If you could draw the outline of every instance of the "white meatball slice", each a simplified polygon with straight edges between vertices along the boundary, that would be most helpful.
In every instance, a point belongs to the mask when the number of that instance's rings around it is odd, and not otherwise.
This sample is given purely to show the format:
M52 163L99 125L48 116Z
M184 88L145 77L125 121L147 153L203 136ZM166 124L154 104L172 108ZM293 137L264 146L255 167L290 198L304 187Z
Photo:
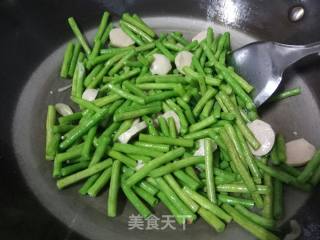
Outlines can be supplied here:
M191 52L187 51L182 51L178 53L175 58L175 64L179 72L183 73L184 75L183 68L187 66L187 67L191 66L193 54Z
M207 31L205 30L200 32L192 38L192 41L198 41L199 43L207 37Z
M69 105L62 103L57 103L56 105L55 103L55 108L58 113L63 116L65 116L73 114L73 112Z
M150 70L153 75L166 75L172 68L170 61L167 57L162 54L155 54L153 55L154 59L151 65Z
M293 166L300 166L304 165L312 158L316 151L316 149L314 145L313 145L303 138L300 138L286 143L287 164Z
M263 156L270 152L274 144L275 140L275 133L270 124L267 123L261 120L257 119L247 124L249 128L252 132L261 145L257 150L251 149L252 153L256 156Z
M134 44L134 41L120 28L115 28L111 30L109 35L110 41L113 46L120 47L126 47L130 46Z

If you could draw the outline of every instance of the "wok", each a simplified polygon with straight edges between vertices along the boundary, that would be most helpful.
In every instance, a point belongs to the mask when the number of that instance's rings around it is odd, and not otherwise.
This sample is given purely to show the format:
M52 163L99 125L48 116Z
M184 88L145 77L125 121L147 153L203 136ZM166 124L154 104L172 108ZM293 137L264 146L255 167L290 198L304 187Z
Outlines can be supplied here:
M69 83L58 77L64 44L73 37L66 23L67 17L74 16L90 37L97 26L103 9L110 11L115 20L125 11L134 12L145 18L158 31L166 31L179 30L185 33L193 34L206 27L207 22L213 23L216 31L230 30L235 47L256 40L275 41L288 44L304 44L320 40L320 33L318 25L320 21L320 2L316 0L293 1L287 0L188 0L181 1L163 0L112 0L48 1L2 0L0 4L1 54L0 63L1 95L1 110L0 159L1 163L0 186L0 229L1 239L170 239L236 239L252 239L252 237L234 224L228 227L226 232L219 235L201 221L182 230L140 231L128 230L128 216L135 212L131 205L122 200L119 217L112 219L105 217L105 192L97 199L80 197L75 186L60 193L51 177L51 165L44 160L44 126L47 104L67 100L68 93L58 94L56 89ZM282 132L288 140L303 136L317 146L320 147L320 84L318 83L320 74L320 58L316 55L304 59L286 72L282 89L300 85L304 91L302 95L276 104L262 107L259 111L263 118L270 122L276 130ZM320 192L318 188L310 195L288 189L286 193L286 208L287 216L281 225L279 235L282 236L289 231L288 219L296 219L303 230L300 239L320 239L320 211L318 205L320 198ZM306 11L301 21L293 22L289 20L290 11L297 6L301 6ZM169 213L160 207L155 211L160 215Z

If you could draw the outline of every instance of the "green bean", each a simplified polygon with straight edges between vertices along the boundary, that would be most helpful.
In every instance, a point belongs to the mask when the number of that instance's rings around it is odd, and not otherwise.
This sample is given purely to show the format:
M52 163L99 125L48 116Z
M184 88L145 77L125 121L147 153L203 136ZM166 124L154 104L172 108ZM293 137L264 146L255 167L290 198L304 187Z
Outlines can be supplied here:
M71 77L73 76L76 66L80 52L81 45L77 42L74 47L72 55L72 60L71 58L70 65L68 71L68 76Z
M165 118L161 116L158 117L158 122L162 133L163 133L164 136L169 137L170 133L169 135L169 128L167 124L167 122Z
M151 143L157 143L171 145L179 146L184 147L192 147L193 145L193 140L189 139L181 138L176 138L161 136L155 136L143 134L139 134L139 141L143 141Z
M209 137L209 133L213 131L215 129L213 128L206 128L208 129L203 129L203 130L191 133L188 134L183 137L186 139L190 139L195 140L207 137Z
M277 144L275 143L271 151L270 156L270 160L271 160L273 165L279 165L280 163L278 155Z
M189 166L204 162L204 158L202 157L197 156L193 157L188 157L181 160L178 160L172 163L169 163L163 166L152 171L151 171L149 175L153 177L157 177L162 176L167 174Z
M87 68L91 69L92 67L91 62L90 64L90 59L97 57L100 51L102 45L100 40L99 39L95 41L94 44L92 51L88 57L89 60L88 61L86 67L87 65Z
M139 96L134 95L115 86L111 84L107 84L108 88L115 93L121 96L126 99L128 99L132 101L143 105L145 103L144 98L143 98Z
M301 171L296 168L292 166L290 166L284 163L285 164L282 164L279 166L281 170L282 170L295 177L298 177L301 173Z
M180 129L181 135L184 135L188 130L188 123L182 109L181 109L179 105L178 105L170 99L167 99L166 102L173 111L178 115L180 122L181 127Z
M171 213L175 218L178 224L185 224L186 219L182 216L180 212L173 204L167 196L162 192L158 192L157 195L158 197L164 205L168 208Z
M73 122L78 120L82 117L82 113L81 112L78 112L68 115L60 117L58 119L59 124L68 124L73 123Z
M156 195L154 194L158 193L159 190L151 184L146 181L142 181L139 183L138 184L139 187L152 195Z
M237 108L234 105L230 99L227 95L220 91L217 96L217 100L220 98L226 106L229 112L236 114L236 123L245 138L254 149L256 149L260 147L260 144L253 134L247 126L243 120L241 115Z
M103 46L105 45L107 40L108 40L109 36L110 33L113 27L113 24L111 23L109 23L106 27L104 31L102 36L101 37L100 42L101 40L101 45Z
M120 23L120 26L123 31L124 32L138 45L142 46L145 43L141 40L140 36L136 35L133 31L130 30L127 25L126 26L122 20Z
M173 117L169 117L168 120L169 133L170 137L175 138L177 137L177 132L174 119Z
M58 180L57 183L57 187L60 189L64 188L79 181L83 179L91 176L111 166L112 164L112 160L110 159L108 159L94 165L86 169Z
M137 146L129 144L124 144L116 143L113 145L113 149L117 151L129 154L140 154L152 157L158 157L162 155L163 153L159 151L148 149L150 148L139 146Z
M88 166L92 166L100 161L103 157L111 140L110 137L106 136L103 136L99 138L99 140L98 145L94 153L92 159L91 157L90 165Z
M213 100L209 100L205 105L200 115L200 119L202 120L210 116L211 113L213 108L214 102Z
M282 100L289 97L294 96L301 94L302 91L300 87L296 87L298 88L293 88L289 90L284 91L270 98L269 102L273 102L277 101Z
M98 178L92 185L89 189L88 188L87 194L92 197L96 197L98 194L102 189L108 182L110 180L112 171L112 167L108 167L110 168L105 169Z
M149 162L145 164L143 168L140 169L134 174L126 181L126 185L130 187L131 186L138 182L148 175L151 171L160 166L166 163L176 159L184 154L185 150L184 148L177 148L156 158Z
M73 57L74 45L72 42L69 42L67 45L64 55L63 61L60 73L60 76L63 78L67 78L68 76L68 72L70 68L71 62Z
M248 218L253 222L261 226L269 229L273 229L275 222L271 219L263 217L257 214L250 211L245 207L239 204L236 204L235 207L235 209L239 211L242 215Z
M53 126L52 131L53 129L53 133L65 133L69 131L75 127L75 125L67 124L60 124L62 125L57 125Z
M208 101L212 98L214 97L217 92L214 88L208 88L208 90L206 92L200 99L197 103L193 110L194 115L197 116L198 116L203 108L207 102Z
M273 215L276 219L280 219L283 215L283 185L281 181L277 179L274 181L273 204Z
M153 196L153 195L146 191L142 188L135 186L131 187L133 188L134 192L150 205L151 207L155 207L158 203L158 199Z
M112 149L112 150L109 151L108 154L111 158L118 160L125 164L127 166L134 169L136 166L136 161L129 157L119 152Z
M188 222L191 221L196 220L196 216L186 204L182 201L180 199L173 190L167 183L163 178L159 177L155 179L161 192L162 192L167 196L169 200L179 211L184 218L188 220Z
M113 162L112 169L110 184L110 188L108 194L108 202L107 215L110 217L115 217L116 215L117 210L118 194L120 186L120 175L121 161L117 160Z
M178 179L183 183L181 184L187 186L193 190L195 190L202 186L202 183L195 180L187 174L182 170L177 170L173 172L173 173L177 179Z
M73 32L76 37L84 50L87 55L90 55L91 51L84 37L79 29L75 20L73 17L69 17L68 20L69 25Z
M155 136L159 134L158 133L155 127L152 119L145 115L145 116L142 117L143 121L147 124L148 129L148 133L151 135Z
M135 19L135 18L130 16L128 13L124 13L122 16L123 20L124 20L131 24L140 29L151 37L153 37L152 38L156 36L156 33L149 27L144 23Z
M72 135L67 137L59 146L61 149L65 149L72 145L73 143L87 132L89 131L89 129L96 125L99 122L108 114L109 109L107 108L103 108L102 110L94 114L86 123L75 128L76 130Z
M110 16L109 12L105 11L103 14L103 15L101 19L100 26L99 24L98 31L97 31L94 39L95 43L96 41L101 39L104 32L106 28L109 16Z
M224 123L224 128L232 142L239 157L241 161L244 166L247 166L247 161L246 163L245 157L243 151L244 151L241 144L238 136L234 128L231 124L227 123L225 125Z
M120 24L124 25L126 27L136 34L140 36L144 41L144 42L148 42L149 43L155 40L143 31L139 29L139 28L128 22L123 20L120 20Z
M242 179L246 185L250 192L252 192L252 193L256 191L256 187L248 171L243 164L240 159L235 147L233 143L228 135L225 130L221 130L220 133L220 135L223 141L227 148L231 158L236 167L236 168L240 175Z
M260 161L256 161L257 164L260 169L268 174L273 177L283 182L288 184L292 183L296 181L295 177L294 177L287 173L278 169L270 167L264 164Z
M139 213L140 214L145 218L149 217L151 214L151 212L145 205L138 197L134 192L132 189L125 185L126 184L121 183L121 187L123 191L127 198L136 209Z
M87 179L85 183L83 185L79 190L79 193L82 195L86 195L89 189L96 181L99 178L100 174L98 173L94 175L93 175Z
M247 143L244 138L244 137L238 127L235 128L237 137L238 137L242 152L245 160L247 164L254 179L255 183L260 184L261 184L261 174L258 167L257 166L255 160Z
M196 192L185 186L183 187L183 191L187 193L190 197L192 199L202 207L206 209L218 217L225 221L229 223L231 221L231 217L223 210L215 204L211 202L206 198L200 194Z
M178 196L191 210L191 211L196 212L199 208L198 204L195 203L181 188L172 175L168 174L164 176L165 181L166 181L169 185Z
M204 208L200 207L198 211L198 214L210 225L218 232L223 232L225 228L225 224L222 221L209 211Z
M81 98L83 93L83 87L84 89L83 83L85 76L85 71L84 64L82 62L78 62L80 63L77 63L77 70L76 68L77 74L76 83L74 95L72 95Z
M93 69L86 77L84 81L84 86L87 87L88 87L91 82L101 70L103 67L103 65L101 64L97 65L93 68Z
M213 116L218 119L219 117L220 119L221 112L221 108L218 101L216 102L215 103L213 109Z
M132 119L128 119L128 120L123 121L120 126L116 133L114 134L113 139L114 142L118 140L119 136L121 135L129 129L130 129L130 128L132 125L133 121Z
M252 200L241 198L234 197L220 194L218 196L218 200L223 203L227 203L233 205L241 204L241 205L252 208L254 205L254 201Z
M240 213L235 209L231 206L227 204L223 204L222 206L224 210L228 212L232 217L234 221L251 233L259 239L264 240L279 240L279 238L272 233L266 230L262 227L258 225L251 221L249 221L251 220Z
M146 103L150 103L155 101L159 101L166 100L166 99L178 96L178 94L174 91L163 91L163 92L155 94L148 96L147 96L144 98Z
M91 110L95 112L97 112L101 111L101 108L100 108L93 103L89 101L83 99L75 96L70 96L71 100L79 105L84 108Z
M277 154L278 158L281 163L285 163L286 161L286 150L285 141L284 137L280 134L277 134L276 138L277 150Z
M82 162L74 163L76 164L69 165L65 167L61 168L61 176L64 177L76 172L77 172L88 167L89 163L88 161L80 161Z
M188 119L189 123L194 124L196 122L192 111L190 107L183 99L179 98L177 98L177 103L183 108L187 119Z
M112 57L107 61L105 63L102 69L101 70L90 83L89 82L88 88L94 88L98 85L99 85L103 78L108 72L111 67L122 59L127 53L128 52L120 52Z
M195 132L211 126L217 121L215 117L212 115L208 117L192 125L191 125L189 129L190 133L193 132Z
M123 87L124 85L126 89L127 89L134 94L142 98L143 98L143 102L144 102L145 102L144 97L145 97L145 93L141 90L135 86L135 85L128 81L127 81L123 83ZM145 103L143 103L141 103L143 104Z
M142 155L138 154L127 154L128 156L137 161L140 161L138 160L145 162L143 163L151 161L151 157L149 156Z
M53 160L55 157L57 150L55 146L55 142L56 142L54 139L55 133L54 135L53 128L54 127L56 120L56 111L54 106L49 104L47 112L46 125L46 159L49 160Z
M108 74L110 75L108 76L111 76L115 74L124 66L125 62L136 54L136 52L133 48L133 50L129 50L120 60L120 61L117 62L111 69Z
M320 150L318 150L314 155L310 161L307 164L301 173L298 177L297 180L302 183L303 183L307 182L311 177L312 179L313 174L315 173L317 169L320 165Z
M142 84L137 84L136 86L141 89L146 90L154 90L156 89L161 90L165 90L169 89L171 90L177 87L179 85L175 83L144 83Z
M224 184L218 185L216 186L217 190L217 191L222 192L241 193L249 193L249 191L245 184L239 183L236 183L232 184ZM262 185L256 185L257 189L257 193L262 194L268 194L270 193L270 189L268 186Z
M153 143L144 142L140 141L136 141L134 144L134 145L148 148L152 150L163 152L168 152L170 148L170 146L169 145Z
M170 50L178 52L182 51L184 49L181 45L169 42L164 41L162 44L165 45L163 46Z
M149 106L142 107L138 110L134 110L126 112L118 113L115 114L113 118L115 122L116 121L120 121L135 118L149 114L156 113L161 111L161 106L158 106L154 105L152 106L147 107Z
M211 202L216 203L217 199L216 198L215 184L213 176L213 171L214 165L213 167L214 162L213 155L212 143L210 139L206 139L204 140L205 158L205 174L206 178L207 194L208 198Z
M111 94L113 95L109 95L101 98L98 98L91 102L93 103L99 107L103 107L111 103L113 103L118 100L122 99L122 97L116 94Z
M272 219L273 219L274 215L273 213L274 203L273 197L274 195L273 182L274 182L272 177L266 173L265 172L263 176L264 184L270 188L270 192L264 196L264 206L262 210L262 215L267 218ZM266 163L266 160L262 160L265 161Z
M207 29L206 42L208 46L212 45L214 37L214 35L212 27L208 27Z

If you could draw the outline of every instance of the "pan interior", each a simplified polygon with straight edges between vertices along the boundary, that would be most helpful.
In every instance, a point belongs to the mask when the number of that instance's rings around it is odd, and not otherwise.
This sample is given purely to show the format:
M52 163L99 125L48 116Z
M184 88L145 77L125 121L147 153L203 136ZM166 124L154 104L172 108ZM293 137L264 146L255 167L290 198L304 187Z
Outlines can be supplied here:
M186 226L185 230L175 224L175 231L169 228L156 231L128 230L128 224L129 216L137 213L130 204L126 203L122 196L118 217L113 219L106 217L106 191L95 199L80 196L77 192L81 184L69 188L60 192L55 185L55 181L52 177L52 163L44 160L45 121L47 105L62 102L69 103L69 91L57 92L58 88L70 84L69 80L61 80L59 76L60 66L65 46L61 46L46 59L34 72L26 84L21 94L16 108L13 126L13 143L20 168L29 186L42 204L55 216L69 227L71 231L76 231L90 239L104 239L108 237L112 239L122 239L127 236L131 239L193 239L196 235L198 239L212 239L216 237L220 239L234 239L234 235L239 239L254 239L250 235L234 224L230 224L224 233L218 234L201 220L195 224ZM320 126L319 109L317 101L308 84L295 71L295 70L288 71L285 87L301 86L303 90L302 95L265 108L262 113L263 118L270 122L275 129L283 133L288 140L300 137L304 137L314 144L319 145L320 130L316 126ZM227 30L231 32L233 48L236 48L256 40L255 38L233 30L197 19L170 17L154 17L145 20L158 32L181 31L189 38L211 24L216 34ZM286 219L292 216L308 197L306 193L303 193L287 188L285 193ZM161 206L154 211L158 217L170 213ZM91 30L86 34L89 39L94 35L95 30Z

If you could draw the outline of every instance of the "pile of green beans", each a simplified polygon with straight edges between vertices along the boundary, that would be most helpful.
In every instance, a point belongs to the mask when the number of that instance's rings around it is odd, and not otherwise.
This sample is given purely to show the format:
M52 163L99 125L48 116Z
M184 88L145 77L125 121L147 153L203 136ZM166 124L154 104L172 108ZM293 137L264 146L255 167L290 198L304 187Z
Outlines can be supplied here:
M69 18L68 23L76 38L67 44L60 73L61 77L72 79L71 99L76 105L77 112L66 116L59 116L54 106L49 104L46 125L46 159L53 162L53 176L56 180L59 190L80 182L79 194L94 197L101 194L108 184L107 215L116 218L119 194L123 193L140 214L146 218L151 215L151 208L161 203L166 206L180 224L194 222L198 217L202 218L218 232L223 231L227 223L234 221L260 239L279 239L270 231L274 230L276 222L283 214L283 184L288 184L303 190L308 190L320 181L320 154L319 150L303 170L287 166L283 135L277 135L276 143L270 155L258 160L252 155L251 148L258 149L261 145L247 126L247 122L258 117L256 109L250 94L253 87L226 65L225 59L230 52L230 33L215 35L212 28L208 27L206 38L200 42L190 42L178 31L159 36L139 16L124 13L120 21L120 28L134 41L134 45L122 48L113 47L109 40L109 34L113 27L109 13L105 11L93 42L89 43L81 32L74 18ZM149 69L155 53L163 54L168 58L174 68L166 75L152 75ZM145 122L146 128L126 144L119 142L119 137L133 125L136 119ZM193 54L192 64L183 68L183 74L174 67L174 59L179 52L188 50ZM98 97L93 102L82 99L83 91L94 88L98 90ZM202 156L193 156L200 145L201 140L204 144ZM175 113L180 123L174 117L166 118L160 114L169 111ZM276 98L281 98L294 94L287 94Z

